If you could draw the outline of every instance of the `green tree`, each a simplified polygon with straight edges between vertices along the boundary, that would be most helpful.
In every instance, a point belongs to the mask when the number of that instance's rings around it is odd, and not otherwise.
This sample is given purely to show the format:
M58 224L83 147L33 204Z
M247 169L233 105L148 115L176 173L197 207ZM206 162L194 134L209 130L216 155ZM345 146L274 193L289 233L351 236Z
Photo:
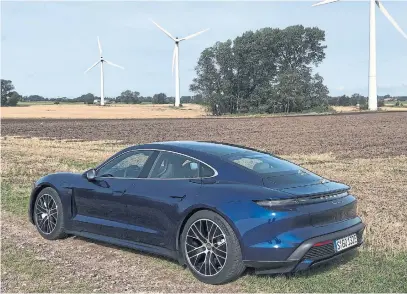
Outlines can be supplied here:
M116 102L119 102L129 104L134 104L141 103L140 94L140 93L136 91L126 90L119 95L121 96L116 97Z
M1 79L1 106L7 106L8 104L8 99L10 98L13 91L15 89L13 85L11 80L7 80Z
M152 103L155 104L166 104L167 102L166 103L167 98L166 94L162 93L158 93L160 94L155 94L152 98Z
M91 93L87 93L87 94L82 95L74 100L76 100L76 101L85 103L86 104L93 104L95 99L97 98L96 96ZM60 99L63 100L65 99Z
M29 95L29 96L24 98L24 101L44 101L49 100L39 95Z
M7 102L7 106L16 106L19 101L21 101L22 97L17 92L13 91L10 96Z
M301 24L283 29L264 28L255 32L249 31L234 39L223 42L217 42L214 46L207 48L202 52L195 69L197 75L189 89L202 97L204 102L212 113L233 113L264 110L268 112L283 111L302 111L304 107L314 104L309 99L324 100L326 105L326 88L321 87L322 80L321 76L311 76L312 67L318 65L325 57L324 49L327 47L321 44L325 39L325 32L317 28L304 28ZM295 86L291 83L295 81Z

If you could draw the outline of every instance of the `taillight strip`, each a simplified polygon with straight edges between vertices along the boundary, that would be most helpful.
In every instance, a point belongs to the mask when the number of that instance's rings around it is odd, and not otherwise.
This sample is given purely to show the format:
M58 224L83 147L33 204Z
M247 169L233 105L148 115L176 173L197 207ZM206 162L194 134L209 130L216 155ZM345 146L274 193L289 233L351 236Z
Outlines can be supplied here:
M333 241L331 240L326 240L328 241L319 242L313 245L313 247L317 247L333 243Z

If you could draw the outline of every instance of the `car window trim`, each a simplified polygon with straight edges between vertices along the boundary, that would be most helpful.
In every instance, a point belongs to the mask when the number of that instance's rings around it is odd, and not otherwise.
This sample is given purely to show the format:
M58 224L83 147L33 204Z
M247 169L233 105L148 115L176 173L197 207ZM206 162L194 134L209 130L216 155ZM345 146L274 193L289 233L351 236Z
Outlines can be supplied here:
M110 162L118 157L130 152L145 151L149 151L168 152L184 156L190 158L203 164L209 167L214 173L214 175L209 177L187 178L147 178L149 177L144 178L136 177L138 178L118 177L98 177L101 178L112 179L135 180L135 179L140 180L188 180L205 179L212 178L218 176L218 174L217 170L210 165L201 160L198 159L192 156L187 155L182 153L170 150L158 149L154 149L149 148L145 149L139 149L129 150L125 152L121 153L107 161L97 168L96 173L104 166ZM149 174L158 157L158 154L149 170ZM154 155L154 153L153 153L150 157ZM143 168L144 170L144 165Z

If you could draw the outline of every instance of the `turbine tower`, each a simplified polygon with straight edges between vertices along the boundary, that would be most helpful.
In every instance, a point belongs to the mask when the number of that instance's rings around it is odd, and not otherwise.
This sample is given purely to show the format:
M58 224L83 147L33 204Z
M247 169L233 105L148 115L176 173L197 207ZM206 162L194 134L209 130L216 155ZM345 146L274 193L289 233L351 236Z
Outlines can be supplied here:
M209 30L209 28L183 38L174 37L167 31L158 24L152 20L149 20L152 22L162 31L170 38L175 42L175 45L173 53L172 68L172 72L174 75L174 66L175 68L175 87L176 91L175 100L175 107L179 107L180 105L180 87L179 66L179 43L182 41L190 39L203 33Z
M369 62L369 91L368 106L369 110L373 111L377 111L377 91L376 68L376 4L379 9L391 23L395 28L398 31L407 39L407 35L400 27L397 23L385 8L381 2L377 0L370 0L370 33ZM327 0L319 2L311 6L317 6L334 2L341 1L339 0Z
M99 38L100 37L97 37L98 43L100 60L99 60L96 62L89 68L84 72L85 74L93 68L100 63L101 77L101 101L100 103L103 107L104 105L104 75L103 64L106 63L113 66L123 69L125 69L123 67L113 63L109 61L104 59L102 55L102 51L101 44Z

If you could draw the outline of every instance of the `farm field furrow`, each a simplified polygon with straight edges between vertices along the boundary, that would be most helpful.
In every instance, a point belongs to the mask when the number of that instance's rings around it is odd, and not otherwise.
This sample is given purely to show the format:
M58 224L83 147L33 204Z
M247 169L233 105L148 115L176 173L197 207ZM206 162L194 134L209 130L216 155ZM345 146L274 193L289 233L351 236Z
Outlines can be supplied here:
M64 120L18 119L2 120L1 158L2 252L2 292L123 292L127 291L188 292L407 292L406 284L401 282L407 277L407 208L404 199L407 192L407 113L381 113L331 116L262 118L165 119L153 120ZM54 241L48 241L40 237L35 228L27 221L27 205L32 182L44 175L60 171L81 172L95 166L127 145L162 140L211 140L239 144L271 151L325 177L348 184L352 187L352 193L358 197L358 213L367 225L364 237L365 243L355 254L331 264L292 276L255 276L250 269L239 279L227 285L215 286L201 284L175 262L159 257L75 237Z
M407 155L407 112L405 113L386 113L370 114L291 117L243 118L166 119L126 120L83 120L19 119L2 120L2 136L43 137L61 139L78 139L86 141L97 140L119 140L126 144L136 144L155 141L178 140L203 140L218 141L249 146L278 154L288 155L293 154L324 153L331 152L342 158L357 158L386 157L396 155Z

